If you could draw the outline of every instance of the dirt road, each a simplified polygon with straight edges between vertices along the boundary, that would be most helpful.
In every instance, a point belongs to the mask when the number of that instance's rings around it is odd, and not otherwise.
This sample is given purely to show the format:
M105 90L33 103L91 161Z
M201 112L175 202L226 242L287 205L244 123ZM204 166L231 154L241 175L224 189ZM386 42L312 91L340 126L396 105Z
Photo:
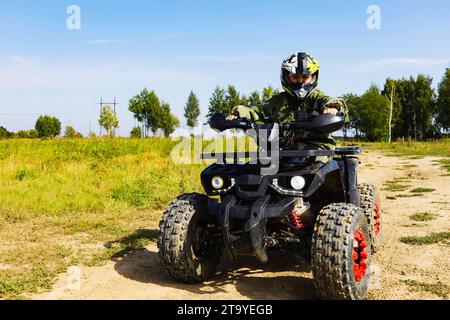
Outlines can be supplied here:
M450 231L450 177L434 162L436 158L427 157L420 159L389 157L377 152L361 156L360 182L372 183L383 189L386 181L399 177L412 176L408 190L403 192L382 191L384 228L383 246L373 259L373 280L368 299L441 299L450 285L450 254L449 245L444 243L418 246L405 244L398 240L403 236L426 236L434 232ZM62 274L51 292L37 295L33 299L228 299L316 299L310 267L296 259L281 253L272 253L270 263L264 267L251 258L236 262L230 262L225 256L216 275L208 282L201 285L186 285L180 284L171 279L159 264L156 245L152 244L146 248L100 267L89 267L73 268L66 274ZM432 188L437 190L418 197L392 197L402 193L407 195L410 189L418 187ZM413 222L408 216L420 212L430 212L436 214L436 219L424 222Z

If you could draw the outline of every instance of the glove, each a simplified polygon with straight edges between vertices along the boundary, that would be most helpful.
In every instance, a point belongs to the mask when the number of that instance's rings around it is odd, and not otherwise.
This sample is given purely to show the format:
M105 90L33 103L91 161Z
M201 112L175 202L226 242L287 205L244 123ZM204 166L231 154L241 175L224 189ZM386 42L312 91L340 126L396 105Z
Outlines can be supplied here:
M332 106L327 106L324 111L323 114L329 114L334 115L334 116L338 114L339 112L338 108L336 108Z

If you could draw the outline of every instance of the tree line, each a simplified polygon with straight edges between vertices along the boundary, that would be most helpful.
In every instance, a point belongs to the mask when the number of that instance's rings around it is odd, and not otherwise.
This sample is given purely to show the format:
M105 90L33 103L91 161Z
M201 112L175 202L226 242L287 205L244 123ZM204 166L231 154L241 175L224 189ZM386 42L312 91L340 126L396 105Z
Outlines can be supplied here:
M148 137L150 132L154 135L160 130L167 138L180 124L179 119L171 113L169 104L160 100L155 91L150 91L146 88L129 100L129 109L140 126L135 127L131 132L131 137ZM240 93L234 85L229 85L225 88L217 86L214 90L209 100L208 112L207 117L217 112L229 114L235 106L243 105L250 106L259 106L279 91L270 86L266 87L260 92L254 90L249 96ZM191 90L184 108L184 117L187 125L193 135L193 129L199 125L198 121L201 111L199 100L195 93Z
M10 132L4 127L0 126L0 139L16 138L21 139L53 138L61 134L61 121L55 117L47 115L41 115L36 121L35 125L35 129L27 130L20 130L17 132ZM83 138L82 134L78 132L71 126L66 126L64 136L67 138Z
M388 78L382 89L374 84L362 95L348 94L344 96L348 106L350 117L348 129L353 131L356 138L371 141L412 140L423 140L439 138L450 129L450 69L447 69L437 88L437 93L432 87L433 79L429 76L420 74L416 77L405 78L397 80Z
M131 137L136 138L142 137L145 138L149 136L150 132L155 136L159 129L165 137L169 137L175 130L179 126L180 122L176 116L172 114L170 104L160 99L155 91L150 91L145 87L140 93L129 100L129 111L133 113L134 118L139 122L140 126L134 127L130 133Z
M388 141L401 139L420 140L439 138L450 129L450 69L447 69L437 88L437 93L432 87L432 78L426 75L420 74L416 77L405 78L397 80L388 78L382 88L374 84L362 95L350 93L343 96L347 103L350 116L350 122L344 130L345 137L352 135L358 139L370 141ZM169 137L180 124L180 120L172 113L170 104L160 99L155 91L144 88L141 92L130 99L128 109L132 114L138 125L131 130L130 137L135 138L145 138L159 134ZM256 90L247 95L240 93L233 84L224 88L217 86L209 99L207 118L217 112L229 114L235 106L243 105L259 107L279 91L269 85L260 91ZM61 135L61 122L57 118L44 115L37 119L34 130L22 130L16 133L9 132L4 127L0 127L0 138L52 138ZM195 93L191 90L184 108L184 115L186 126L192 130L199 125L198 121L201 111L199 100ZM107 136L114 137L115 131L119 126L119 122L116 112L109 106L103 106L99 119L99 125L106 130ZM67 126L63 137L70 138L79 138L83 136L71 126ZM93 132L88 136L96 136Z

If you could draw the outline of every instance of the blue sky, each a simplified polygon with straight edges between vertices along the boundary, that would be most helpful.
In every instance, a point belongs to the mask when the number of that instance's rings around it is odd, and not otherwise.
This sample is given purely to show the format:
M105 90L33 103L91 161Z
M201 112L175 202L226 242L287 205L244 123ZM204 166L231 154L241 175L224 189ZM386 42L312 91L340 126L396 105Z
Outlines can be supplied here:
M160 98L170 103L174 113L182 119L184 105L191 89L199 96L202 109L202 120L207 111L209 97L215 86L233 84L244 94L270 84L279 88L279 69L282 60L293 52L307 51L318 59L321 65L320 89L331 95L339 95L349 92L362 93L374 82L382 85L386 77L398 78L425 73L432 76L436 86L450 62L449 21L450 5L448 1L365 0L317 1L222 0L212 1L110 1L0 0L0 124L11 130L32 129L38 114L54 114L62 120L63 126L70 124L86 135L91 119L92 129L98 130L98 102L100 97L111 101L115 96L119 101L120 135L127 135L134 124L131 113L127 111L129 98L145 87L156 90ZM73 3L81 8L81 30L66 29L67 7ZM368 6L374 4L381 8L381 30L369 30L366 25Z

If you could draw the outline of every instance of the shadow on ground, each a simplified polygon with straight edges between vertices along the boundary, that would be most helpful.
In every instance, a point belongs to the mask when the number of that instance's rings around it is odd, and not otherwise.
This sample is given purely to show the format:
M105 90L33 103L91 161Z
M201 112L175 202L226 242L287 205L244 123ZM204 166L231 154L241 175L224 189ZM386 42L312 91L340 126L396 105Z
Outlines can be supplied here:
M241 295L250 299L317 299L315 292L312 279L303 275L310 272L310 266L289 254L284 252L274 251L269 253L269 263L265 265L258 262L255 258L245 257L237 261L231 261L225 253L216 273L209 281L198 285L192 285L182 284L172 279L162 267L159 261L156 245L152 244L145 249L137 250L121 256L117 256L112 259L115 263L115 270L121 275L131 280L177 289L200 295L210 295L219 294L223 296L235 290ZM155 230L148 230L147 234L155 235Z

